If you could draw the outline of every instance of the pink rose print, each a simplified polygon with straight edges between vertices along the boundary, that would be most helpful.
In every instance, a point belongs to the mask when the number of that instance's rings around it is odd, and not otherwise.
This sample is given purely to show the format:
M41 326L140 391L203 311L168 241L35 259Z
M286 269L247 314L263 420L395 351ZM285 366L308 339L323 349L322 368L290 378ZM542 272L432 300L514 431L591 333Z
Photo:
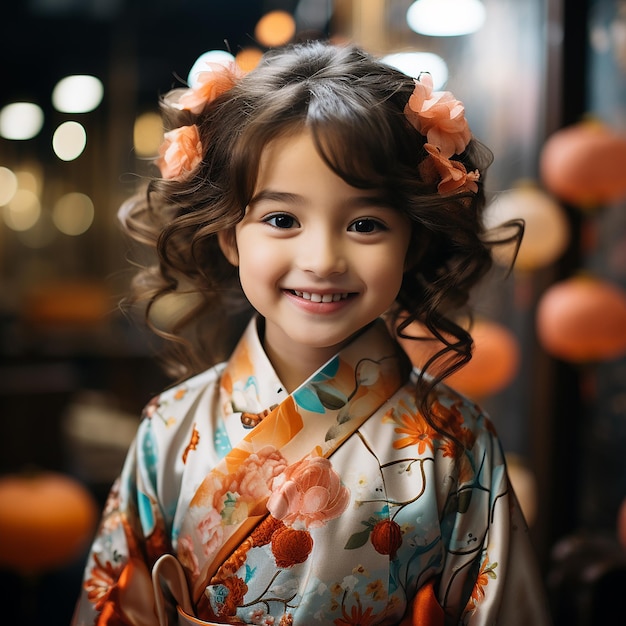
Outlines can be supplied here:
M302 460L288 467L283 474L273 481L272 492L266 507L274 517L283 521L286 525L307 528L319 527L342 514L346 509L350 499L349 490L341 484L340 476L334 471L329 460L320 456Z
M200 572L199 562L194 552L193 543L189 537L185 536L180 538L178 548L178 557L183 566L191 572L193 576L198 576Z
M280 475L287 467L287 462L280 452L272 446L266 446L260 450L255 454L251 454L243 463L236 477L237 485L236 490L243 499L258 500L268 496L273 479Z
M210 555L222 542L223 532L222 525L222 517L215 509L210 509L198 525L197 530L206 555Z

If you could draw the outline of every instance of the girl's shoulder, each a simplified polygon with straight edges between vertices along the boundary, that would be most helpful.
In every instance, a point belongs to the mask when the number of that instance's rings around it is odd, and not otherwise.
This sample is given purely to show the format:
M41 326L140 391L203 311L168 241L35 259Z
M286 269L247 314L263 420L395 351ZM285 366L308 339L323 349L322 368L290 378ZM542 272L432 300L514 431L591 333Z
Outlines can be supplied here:
M484 432L490 436L497 436L495 428L488 414L479 403L451 387L444 382L438 382L432 389L430 406L437 419L444 423L451 424L476 433ZM408 383L405 388L405 392L414 396L420 371L414 367ZM417 404L414 411L419 412Z
M225 367L225 363L220 363L183 381L174 384L153 397L145 406L142 414L142 418L152 418L154 414L159 412L168 407L177 407L178 412L183 412L192 405L196 403L199 397L214 389L219 382L221 374Z

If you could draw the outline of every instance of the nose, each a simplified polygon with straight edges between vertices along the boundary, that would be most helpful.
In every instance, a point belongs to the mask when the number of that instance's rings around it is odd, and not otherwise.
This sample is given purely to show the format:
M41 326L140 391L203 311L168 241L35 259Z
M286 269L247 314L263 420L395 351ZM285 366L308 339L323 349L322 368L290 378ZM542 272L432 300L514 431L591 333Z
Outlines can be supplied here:
M300 269L311 273L321 278L346 272L347 266L345 243L340 238L324 229L310 233L301 244L298 252Z

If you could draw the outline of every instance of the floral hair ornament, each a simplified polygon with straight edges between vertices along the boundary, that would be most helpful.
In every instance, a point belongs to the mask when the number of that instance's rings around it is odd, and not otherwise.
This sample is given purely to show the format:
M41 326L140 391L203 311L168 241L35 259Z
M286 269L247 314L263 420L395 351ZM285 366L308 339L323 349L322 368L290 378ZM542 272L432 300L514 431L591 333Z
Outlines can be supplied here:
M232 88L244 74L234 62L226 64L206 62L206 70L196 73L195 84L192 88L172 90L165 98L165 102L170 106L196 115L200 114L207 104ZM175 180L184 180L201 161L203 156L203 149L197 125L193 124L189 126L183 126L164 133L164 140L159 150L159 156L156 163L164 179Z
M175 180L184 180L195 167L201 162L203 152L198 127L195 125L178 127L164 134L164 140L159 149L159 158L155 161L164 179Z
M433 92L433 82L431 74L423 73L415 81L415 88L404 109L405 116L411 125L422 135L426 137L425 149L429 156L420 166L420 171L425 180L438 180L438 192L442 194L457 193L463 191L478 192L479 170L468 173L464 165L459 161L451 160L452 156L461 154L466 148L472 137L466 118L463 104L447 91Z

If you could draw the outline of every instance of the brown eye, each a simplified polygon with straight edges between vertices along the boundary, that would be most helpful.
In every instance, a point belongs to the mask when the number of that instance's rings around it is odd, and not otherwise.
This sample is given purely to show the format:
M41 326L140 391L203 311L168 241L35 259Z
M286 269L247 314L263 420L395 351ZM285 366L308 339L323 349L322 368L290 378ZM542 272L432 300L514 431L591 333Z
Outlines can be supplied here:
M348 230L350 231L362 233L371 233L376 232L380 230L386 230L386 228L380 221L369 218L365 218L357 220L351 224Z
M267 217L264 221L270 225L276 228L283 229L289 229L294 227L298 225L295 218L287 214L277 214Z

